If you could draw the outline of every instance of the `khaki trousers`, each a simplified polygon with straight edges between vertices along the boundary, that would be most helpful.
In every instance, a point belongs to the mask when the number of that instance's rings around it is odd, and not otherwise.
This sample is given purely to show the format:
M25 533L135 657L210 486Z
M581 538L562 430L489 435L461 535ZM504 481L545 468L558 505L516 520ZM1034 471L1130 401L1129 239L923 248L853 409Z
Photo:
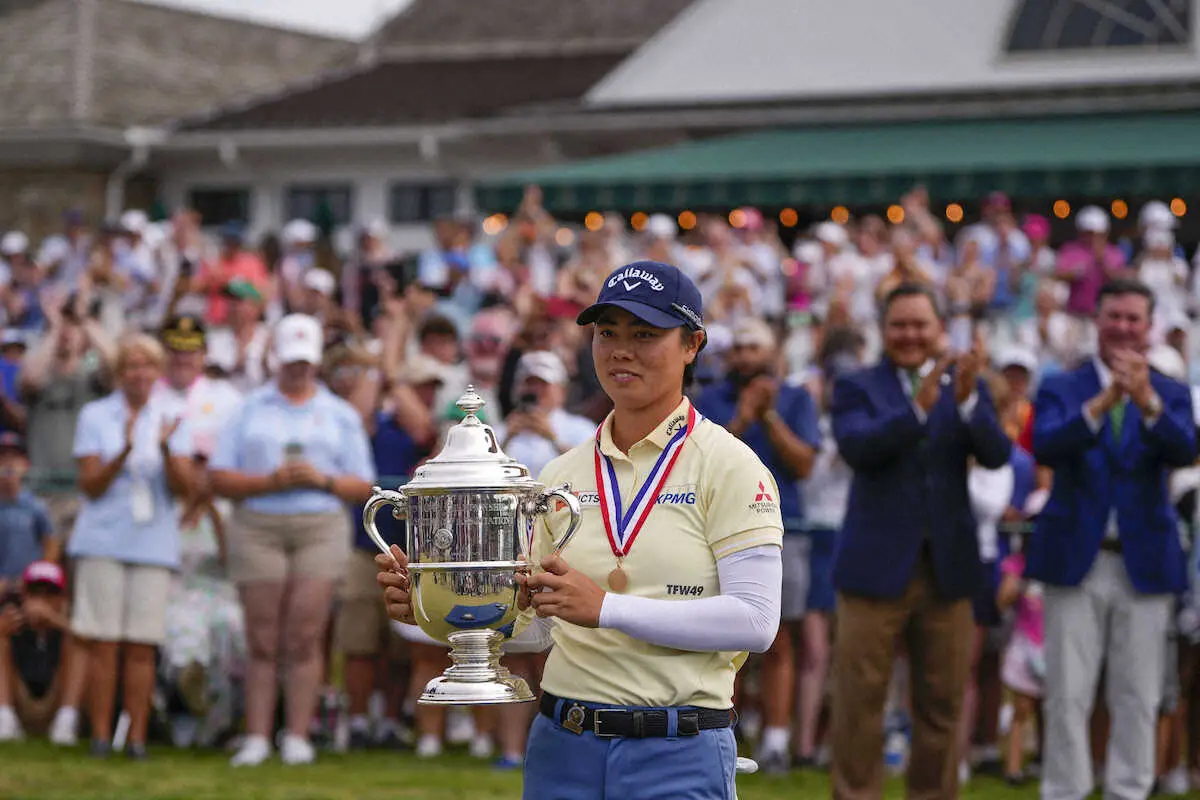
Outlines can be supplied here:
M903 597L881 600L838 594L835 657L837 661L833 689L833 751L832 780L833 796L839 800L858 800L882 798L884 780L883 747L883 714L899 636L903 636L909 656L913 733L907 780L907 797L916 800L957 797L958 728L965 683L969 676L974 624L971 603L967 599L944 601L937 599L929 555L923 553Z

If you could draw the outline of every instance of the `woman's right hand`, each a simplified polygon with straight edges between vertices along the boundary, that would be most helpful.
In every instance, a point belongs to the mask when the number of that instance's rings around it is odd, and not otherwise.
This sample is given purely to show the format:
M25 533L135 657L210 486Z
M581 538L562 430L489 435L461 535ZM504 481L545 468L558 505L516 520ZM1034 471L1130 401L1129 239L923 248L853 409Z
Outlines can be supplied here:
M377 576L377 581L384 590L385 607L390 618L397 621L413 625L417 625L411 602L409 574L407 570L408 562L407 555L394 543L390 548L390 555L381 553L375 556L375 562L381 571Z
M130 414L125 426L124 435L125 449L132 451L134 444L134 433L140 412Z

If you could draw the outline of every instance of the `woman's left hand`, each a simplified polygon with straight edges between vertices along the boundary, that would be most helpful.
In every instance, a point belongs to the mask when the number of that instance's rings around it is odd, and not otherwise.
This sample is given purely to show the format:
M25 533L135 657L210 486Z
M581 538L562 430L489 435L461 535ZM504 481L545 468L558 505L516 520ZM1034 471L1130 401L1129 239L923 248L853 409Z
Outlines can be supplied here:
M173 419L167 419L163 420L160 428L160 436L159 443L161 448L167 448L170 440L182 423L182 416L178 416Z
M594 628L599 627L601 611L606 592L589 578L578 571L574 570L560 557L548 556L540 563L544 572L535 573L522 581L531 591L531 604L539 617L554 617L584 627Z

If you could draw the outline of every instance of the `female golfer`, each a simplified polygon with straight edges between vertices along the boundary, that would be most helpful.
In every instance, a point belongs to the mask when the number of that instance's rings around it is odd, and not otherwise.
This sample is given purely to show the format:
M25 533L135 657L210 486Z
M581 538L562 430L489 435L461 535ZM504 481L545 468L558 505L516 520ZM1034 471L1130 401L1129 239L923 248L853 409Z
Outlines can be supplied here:
M542 571L522 578L523 624L509 649L544 640L544 628L550 625L553 644L542 679L543 692L526 751L524 797L530 800L675 797L733 799L736 759L732 697L735 675L749 651L764 652L775 638L780 612L782 523L772 476L752 452L722 428L699 416L682 394L704 340L701 297L694 284L674 266L640 261L617 270L606 279L597 302L579 314L578 324L595 326L592 348L598 379L615 406L592 440L550 462L539 479L548 485L569 482L583 505L583 524L559 558L547 554L570 520L565 508L539 518L533 554ZM378 558L390 616L412 623L405 555L396 547Z

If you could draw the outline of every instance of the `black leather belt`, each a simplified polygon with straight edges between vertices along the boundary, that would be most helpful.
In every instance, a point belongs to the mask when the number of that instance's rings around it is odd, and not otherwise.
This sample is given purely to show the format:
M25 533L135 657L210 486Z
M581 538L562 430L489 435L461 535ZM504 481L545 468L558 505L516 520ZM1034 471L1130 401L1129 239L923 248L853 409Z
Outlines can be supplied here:
M649 709L643 710L591 708L581 703L563 699L548 693L543 693L540 703L540 712L577 736L588 730L601 738L664 738L668 736L668 709ZM697 736L701 730L729 728L735 723L736 717L734 710L688 708L677 711L677 736Z
M1123 547L1120 539L1114 539L1104 538L1101 543L1100 548L1103 551L1118 554L1123 553Z

